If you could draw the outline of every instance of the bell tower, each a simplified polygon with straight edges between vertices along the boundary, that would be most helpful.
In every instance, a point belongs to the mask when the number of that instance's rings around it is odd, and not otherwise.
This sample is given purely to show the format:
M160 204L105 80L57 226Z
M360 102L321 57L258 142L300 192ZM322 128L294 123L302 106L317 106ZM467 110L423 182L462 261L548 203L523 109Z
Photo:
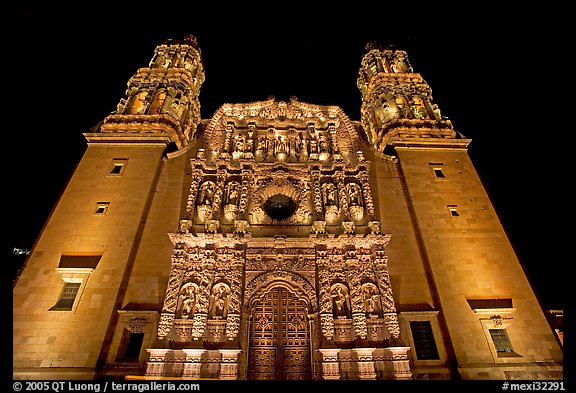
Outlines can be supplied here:
M400 290L395 292L401 305L399 315L403 338L411 347L412 371L415 377L439 378L442 367L449 373L464 379L557 378L561 370L561 352L496 212L467 152L471 140L459 134L433 101L431 89L420 74L414 72L405 52L369 44L361 63L357 84L362 96L361 125L375 156L373 160L380 166L376 202L379 206L384 230L393 234L388 250L390 275L398 278ZM439 352L427 352L418 347L424 331L438 343ZM403 196L404 209L399 209L387 195L391 191ZM418 283L417 271L426 272L428 284ZM402 233L410 228L414 234L413 242ZM423 288L430 293L424 296L416 294ZM409 252L415 245L418 252L410 257ZM399 223L405 213L404 224Z
M204 80L204 72L199 49L195 36L188 35L182 40L168 40L163 44L156 47L155 52L148 68L140 68L128 82L126 97L121 99L117 107L116 113L109 116L105 119L100 131L107 136L113 135L122 139L129 138L138 133L142 138L144 134L157 133L167 135L178 149L185 147L201 120L200 111L200 104L198 99L200 88Z
M357 85L362 95L361 118L361 123L369 143L379 152L383 152L386 147L403 138L433 138L454 139L456 134L450 121L442 117L438 105L433 103L431 90L420 74L414 73L406 52L401 50L384 49L371 42L366 47L367 51L362 60Z
M128 287L138 293L147 293L134 284L133 271L139 272L137 256L142 244L148 244L145 227L161 214L150 213L163 189L162 174L166 172L167 147L174 145L176 149L185 149L200 122L199 89L205 78L199 50L194 37L188 36L180 41L170 40L157 48L149 67L139 69L129 81L125 97L121 99L115 111L84 135L89 145L43 229L14 287L14 378L44 379L56 375L65 379L90 379L99 373L103 365L113 367L118 365L134 367L143 355L134 343L144 345L154 337L151 333L155 312L149 308L135 313L120 309ZM180 203L180 190L171 198ZM182 179L185 173L183 169L173 179ZM114 333L116 325L125 327Z

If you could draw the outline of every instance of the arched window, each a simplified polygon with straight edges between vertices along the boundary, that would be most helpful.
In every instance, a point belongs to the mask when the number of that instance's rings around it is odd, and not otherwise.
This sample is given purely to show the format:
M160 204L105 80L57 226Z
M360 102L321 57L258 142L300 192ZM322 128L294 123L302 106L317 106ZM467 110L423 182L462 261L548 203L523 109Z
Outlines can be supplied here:
M129 110L129 114L139 114L144 113L146 105L145 100L147 95L147 91L140 91L133 97Z
M150 108L149 113L150 114L152 114L161 113L163 104L166 98L166 92L163 90L159 90L156 94Z

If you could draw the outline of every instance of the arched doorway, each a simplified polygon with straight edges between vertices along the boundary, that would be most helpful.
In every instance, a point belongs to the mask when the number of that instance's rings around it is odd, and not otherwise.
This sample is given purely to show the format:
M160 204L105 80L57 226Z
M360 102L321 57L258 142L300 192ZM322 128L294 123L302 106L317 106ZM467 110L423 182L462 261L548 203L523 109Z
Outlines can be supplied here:
M254 300L251 305L251 316L249 338L248 369L248 379L264 380L277 379L311 379L310 344L310 335L308 321L307 303L284 286L277 285L272 287L260 297Z

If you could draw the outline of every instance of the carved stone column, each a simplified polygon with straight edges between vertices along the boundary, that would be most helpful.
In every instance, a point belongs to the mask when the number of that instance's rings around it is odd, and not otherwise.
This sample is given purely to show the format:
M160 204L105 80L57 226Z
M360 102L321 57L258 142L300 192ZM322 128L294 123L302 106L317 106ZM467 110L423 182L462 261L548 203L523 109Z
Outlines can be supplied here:
M363 171L360 173L360 177L362 185L363 195L365 203L365 207L369 217L369 220L372 221L376 220L374 205L370 185L369 176L367 171Z
M160 317L158 329L158 338L163 339L167 338L171 332L173 327L178 299L178 295L187 263L183 243L177 243L175 246L172 257L172 265L162 311Z
M194 216L194 213L199 186L202 178L202 171L199 169L195 169L193 172L189 195L188 196L185 217L185 219L192 220Z
M334 329L331 297L330 292L330 280L331 276L329 266L329 261L327 257L327 251L317 249L317 254L316 258L318 277L319 309L321 329L324 339L329 341L333 340L334 334Z
M311 177L313 184L313 199L315 215L315 219L322 221L326 219L322 214L323 210L322 201L322 190L320 180L320 171L314 169L311 173Z
M337 180L337 185L339 200L340 211L342 212L343 216L343 220L347 221L350 219L349 214L349 208L348 197L345 186L344 181L344 175L343 171L339 170L340 171L336 171L335 176Z
M227 159L231 157L230 153L231 147L230 145L232 140L232 136L235 128L234 124L232 122L228 122L226 125L225 130L225 137L220 156L221 159Z
M347 280L349 284L352 310L353 327L354 329L356 339L366 340L367 336L366 319L361 290L361 286L360 277L358 273L359 269L359 265L358 261L355 257L354 251L348 251L347 254L345 265L347 269L346 272Z
M391 286L390 279L387 268L387 258L384 250L377 247L374 251L374 270L381 295L382 305L384 315L384 319L388 337L400 340L400 328Z
M242 177L240 189L240 195L238 215L238 220L246 220L246 210L248 205L249 195L249 186L252 181L252 168L243 168L242 171Z
M226 169L217 169L217 179L216 188L212 205L213 217L214 220L219 220L221 215L222 197L223 197L224 189L226 181Z
M242 250L234 250L234 255L230 270L226 273L230 283L230 290L231 292L229 300L228 312L226 322L226 331L225 333L227 341L237 340L240 326L241 306L243 282L244 260Z

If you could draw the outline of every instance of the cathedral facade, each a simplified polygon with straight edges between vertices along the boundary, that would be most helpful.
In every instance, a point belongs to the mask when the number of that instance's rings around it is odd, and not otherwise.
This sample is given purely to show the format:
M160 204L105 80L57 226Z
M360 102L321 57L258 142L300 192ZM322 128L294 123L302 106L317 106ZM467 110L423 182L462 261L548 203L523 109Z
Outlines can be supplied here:
M361 61L357 84L362 97L360 121L351 120L340 107L270 99L248 103L224 103L208 120L200 117L199 95L204 75L201 53L194 36L158 45L148 67L137 69L115 111L85 135L88 147L44 228L14 286L13 373L16 379L88 379L105 377L259 379L562 379L562 353L466 150L471 141L459 134L433 101L430 86L411 67L406 52L369 45Z

